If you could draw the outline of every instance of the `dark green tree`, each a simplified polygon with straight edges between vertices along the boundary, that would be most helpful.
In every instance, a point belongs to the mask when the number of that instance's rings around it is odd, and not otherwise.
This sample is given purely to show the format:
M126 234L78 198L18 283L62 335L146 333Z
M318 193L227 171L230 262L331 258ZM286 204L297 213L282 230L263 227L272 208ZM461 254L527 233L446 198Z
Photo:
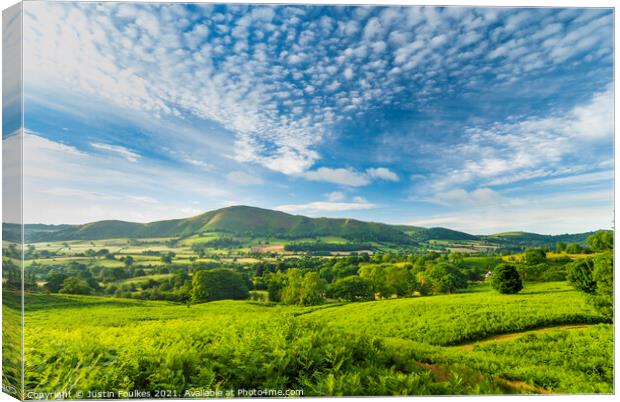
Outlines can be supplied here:
M93 293L93 290L88 284L85 280L80 279L76 277L69 277L64 280L61 288L58 293L68 294L72 294L89 295Z
M429 282L434 293L446 293L450 294L459 289L465 288L467 285L467 281L466 277L457 267L452 264L443 262L434 264L427 268L424 275L425 279Z
M46 280L47 282L45 286L49 292L54 293L58 293L60 290L67 276L66 274L56 271L50 271L46 276Z
M491 277L491 284L494 289L503 294L517 294L523 287L522 282L518 272L515 266L507 264L500 264L495 269Z
M227 269L216 269L212 270L206 270L198 271L193 274L192 285L192 301L196 303L203 302L228 299L237 300L245 299L249 297L249 292L245 278L240 273Z
M524 262L529 265L534 265L542 263L546 261L546 254L544 250L540 249L526 249L524 253Z
M133 264L134 260L132 256L126 256L124 259L124 264L126 267L130 267Z
M358 276L351 276L337 280L330 286L330 296L338 299L350 301L365 301L373 299L373 292L372 287L369 281Z

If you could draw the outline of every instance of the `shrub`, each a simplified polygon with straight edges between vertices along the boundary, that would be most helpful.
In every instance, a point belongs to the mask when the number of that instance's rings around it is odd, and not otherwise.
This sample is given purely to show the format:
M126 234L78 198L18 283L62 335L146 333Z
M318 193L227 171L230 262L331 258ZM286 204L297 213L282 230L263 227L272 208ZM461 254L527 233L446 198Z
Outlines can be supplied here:
M520 276L517 270L513 265L505 264L500 264L495 269L491 279L491 284L494 289L503 294L514 294L519 292L523 287Z
M596 283L593 278L593 261L590 259L581 259L583 260L578 260L568 265L568 276L567 278L570 284L576 289L592 295L596 289Z

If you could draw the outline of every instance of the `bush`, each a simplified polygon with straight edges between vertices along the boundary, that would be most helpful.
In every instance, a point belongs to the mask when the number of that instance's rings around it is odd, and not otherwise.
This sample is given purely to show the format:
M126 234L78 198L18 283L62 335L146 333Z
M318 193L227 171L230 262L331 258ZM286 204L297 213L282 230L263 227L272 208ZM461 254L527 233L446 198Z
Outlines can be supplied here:
M585 259L581 260L578 260L568 265L568 281L574 288L589 294L594 294L596 287L596 283L593 278L593 261L590 259Z
M513 265L505 264L500 264L495 269L491 279L491 284L494 289L503 294L514 294L519 292L523 287L520 276L517 270Z

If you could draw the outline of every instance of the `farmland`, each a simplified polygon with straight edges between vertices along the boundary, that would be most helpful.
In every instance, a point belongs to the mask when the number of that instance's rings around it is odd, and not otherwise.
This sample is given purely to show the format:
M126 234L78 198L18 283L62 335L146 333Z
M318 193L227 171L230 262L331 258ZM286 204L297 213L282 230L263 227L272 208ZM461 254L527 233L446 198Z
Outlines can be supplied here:
M41 396L90 399L139 396L164 397L245 396L258 389L307 396L340 395L406 395L540 393L613 393L613 337L607 292L613 234L602 230L577 243L532 247L505 243L515 235L522 243L537 238L526 234L503 234L497 243L450 230L372 226L373 238L338 220L332 229L323 221L309 223L297 217L290 222L310 227L316 236L292 236L288 230L278 234L290 218L277 213L269 233L250 232L248 226L234 227L242 219L227 212L213 230L188 230L199 226L194 220L160 225L169 232L153 237L118 237L118 227L108 223L103 228L114 237L107 239L91 234L96 223L79 228L63 225L48 238L28 243L24 249L25 325L25 390L35 399ZM19 356L15 347L19 338L19 253L14 243L5 243L3 263L4 301L5 367L16 366ZM498 293L492 280L498 267L511 268L523 285L510 294ZM3 376L4 384L14 384L20 371L8 369ZM58 239L64 230L90 239ZM122 224L136 234L152 228ZM168 236L180 227L184 235Z

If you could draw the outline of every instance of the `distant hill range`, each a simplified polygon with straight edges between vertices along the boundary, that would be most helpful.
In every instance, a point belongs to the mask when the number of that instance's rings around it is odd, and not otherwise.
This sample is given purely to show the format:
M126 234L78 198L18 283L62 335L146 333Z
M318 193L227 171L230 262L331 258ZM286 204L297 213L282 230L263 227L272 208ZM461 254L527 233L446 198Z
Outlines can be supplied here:
M145 223L137 223L114 220L101 221L79 225L54 225L28 224L24 226L26 242L35 242L78 240L95 240L121 238L184 237L207 232L224 232L239 236L270 237L278 237L292 239L311 238L321 236L335 236L358 242L374 241L405 246L413 245L431 240L472 241L485 241L497 244L508 244L513 246L552 245L559 241L569 243L581 243L594 232L559 235L545 235L523 232L511 232L488 235L475 235L443 228L426 228L402 225L392 225L348 219L322 218L312 218L271 210L247 206L233 206L208 212L194 217ZM11 224L3 224L3 239L16 242L19 233L19 226Z

